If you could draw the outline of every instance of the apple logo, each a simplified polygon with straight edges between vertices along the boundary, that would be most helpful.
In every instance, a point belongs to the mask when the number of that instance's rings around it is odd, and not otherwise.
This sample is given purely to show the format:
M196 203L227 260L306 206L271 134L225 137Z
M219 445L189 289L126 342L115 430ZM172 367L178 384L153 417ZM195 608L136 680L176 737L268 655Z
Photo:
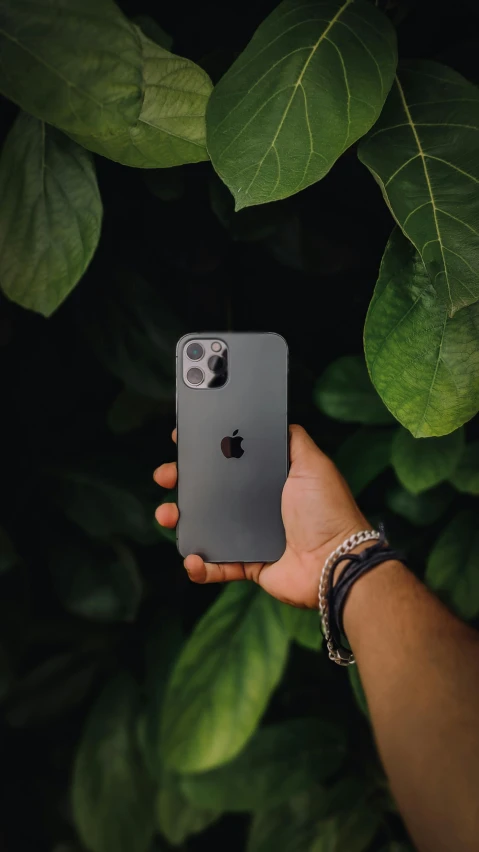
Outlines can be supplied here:
M244 453L244 450L241 445L243 438L237 434L238 432L238 428L233 432L233 436L225 436L221 442L221 451L226 458L241 458Z

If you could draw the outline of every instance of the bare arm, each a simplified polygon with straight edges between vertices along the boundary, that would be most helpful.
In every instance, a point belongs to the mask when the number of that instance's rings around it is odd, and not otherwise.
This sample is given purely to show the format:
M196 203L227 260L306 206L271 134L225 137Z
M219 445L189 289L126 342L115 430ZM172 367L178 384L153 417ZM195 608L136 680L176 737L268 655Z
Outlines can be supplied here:
M344 611L344 625L356 658L367 698L378 748L396 800L412 836L421 852L471 852L479 848L479 635L459 621L400 563L387 563L366 574L353 587Z
M345 604L344 626L355 655L368 702L379 751L400 811L420 852L476 852L479 848L479 634L455 618L401 563L391 562L378 566L355 583ZM357 506L347 486L332 462L322 453L300 426L291 427L291 471L283 492L282 509L287 541L285 555L276 563L205 564L197 554L186 557L185 566L192 581L199 583L252 579L275 597L297 606L317 608L320 572L328 555L350 534L370 527ZM170 489L176 484L176 464L163 464L155 473L156 482ZM157 511L157 520L164 526L175 527L179 512L175 504L163 504Z

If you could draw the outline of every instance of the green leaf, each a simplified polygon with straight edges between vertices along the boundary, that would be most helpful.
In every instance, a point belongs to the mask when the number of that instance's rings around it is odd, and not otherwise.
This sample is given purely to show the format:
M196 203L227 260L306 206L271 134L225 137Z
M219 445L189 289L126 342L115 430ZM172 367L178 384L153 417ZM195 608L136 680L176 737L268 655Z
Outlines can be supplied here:
M437 297L449 315L479 299L479 275L477 264L479 245L479 203L476 186L479 181L479 162L476 155L479 126L479 94L477 87L452 70L436 62L424 61L407 61L400 64L397 77L378 122L359 148L359 157L374 175L396 220L418 251L425 265Z
M212 87L208 75L192 62L172 54L148 38L140 28L129 22L112 0L56 0L47 4L42 0L6 0L2 7L0 91L32 114L64 131L83 146L126 165L145 168L164 167L209 159L206 150L205 109Z
M258 812L252 819L246 848L246 852L291 852L313 852L315 838L317 831L317 820L311 817L308 797L300 796L279 807ZM303 802L306 798L307 804L306 808ZM319 791L316 792L319 800Z
M123 270L113 273L94 303L94 310L80 317L81 327L99 360L130 389L144 396L161 401L170 401L174 406L175 392L175 343L184 331L183 326L169 308L162 290L137 274Z
M31 114L70 133L112 136L134 124L141 109L143 90L141 45L136 31L112 0L8 0L2 0L0 42L2 61L0 72L0 91Z
M201 832L216 821L221 814L221 809L216 807L216 801L213 808L210 801L205 808L199 807L189 801L181 792L178 781L170 777L160 789L157 798L157 817L159 830L171 845L178 846L182 845L188 837Z
M145 681L146 705L139 726L139 742L145 764L152 778L158 781L163 781L164 772L160 745L161 723L166 688L169 676L183 644L183 635L178 614L170 608L157 611L155 621L147 638L146 649L146 676Z
M379 827L381 815L380 810L366 800L365 794L354 785L355 797L351 797L348 783L339 783L338 787L348 793L348 798L343 800L336 814L326 819L324 811L329 811L336 792L333 788L330 795L320 790L314 790L308 795L294 797L288 804L258 813L253 819L247 845L247 852L275 852L279 849L283 852L366 852Z
M387 493L386 500L388 507L397 514L405 518L411 523L417 526L426 526L432 524L440 518L452 503L454 492L448 485L444 484L419 494L413 494L399 485Z
M166 50L171 50L173 43L173 37L162 28L154 18L147 14L141 14L134 17L133 21L142 31L145 36Z
M366 717L369 718L369 710L366 697L360 677L357 665L350 665L348 669L349 678L356 702L359 708Z
M0 575L8 571L18 563L19 559L12 541L6 530L2 527L0 527Z
M228 586L198 624L186 644L174 669L167 693L163 721L162 740L165 763L183 773L205 771L226 762L236 756L253 733L282 674L286 660L288 642L278 604L252 583L239 583Z
M234 195L237 209L290 196L324 177L341 154L372 127L378 117L393 79L396 65L396 34L387 17L363 0L318 0L309 4L296 0L285 0L261 24L250 43L216 86L207 107L207 147L215 169Z
M461 455L458 465L451 475L450 480L458 491L475 495L479 495L479 441L469 443L465 446Z
M256 732L244 749L233 761L209 772L181 777L181 788L190 801L203 808L213 803L224 811L256 811L274 807L289 800L292 796L310 789L315 784L326 779L338 770L346 755L346 743L341 729L318 718L292 720L263 728Z
M152 507L139 491L121 474L115 478L102 464L102 459L94 462L91 460L78 467L69 467L65 464L62 470L53 471L55 479L55 491L54 498L67 517L93 538L107 540L120 535L128 537L141 544L148 544L157 538L155 529L152 525Z
M370 847L372 841L380 825L380 813L369 803L363 802L356 808L352 807L349 812L328 821L322 826L318 837L311 852L366 852Z
M5 142L0 159L0 278L2 291L16 303L47 316L51 315L80 280L92 257L99 241L102 218L102 205L91 156L74 142L55 129L24 113L20 113Z
M314 398L319 409L324 413L338 420L376 425L393 422L393 418L384 405L371 382L363 359L359 356L342 356L328 366L317 383Z
M393 431L389 429L380 429L362 428L352 434L340 447L335 458L335 463L347 481L355 498L381 473L388 467L391 461L391 454Z
M321 632L319 615L317 610L303 609L287 605L283 606L283 619L290 638L304 647L314 651L320 651L323 638Z
M373 298L369 308L365 328L365 351L368 368L376 389L389 409L399 421L417 437L441 436L456 429L476 414L479 408L479 303L464 309L450 319L446 307L440 305L433 286L417 253L399 230L395 228L386 248Z
M477 521L477 513L473 511L462 511L450 522L434 545L428 561L425 578L430 587L436 591L444 593L457 613L466 620L479 616L479 531Z
M463 430L459 429L452 433L438 438L419 439L414 437L405 429L399 429L393 438L391 460L396 473L401 483L406 489L414 494L418 494L444 481L450 477L458 462L464 445L464 435Z
M93 151L128 166L139 168L162 168L207 160L205 117L206 105L212 89L212 84L207 74L190 60L172 54L146 37L138 27L134 27L142 49L144 94L140 112L136 121L125 128L124 132L115 136L99 137L89 133L79 133L71 134L76 141Z
M106 546L79 534L71 535L67 538L57 540L50 554L50 567L56 592L65 608L71 613L97 621L106 622L124 621L129 622L134 620L142 598L142 582L134 555L125 544L117 540L112 542L112 546Z
M136 744L135 727L139 704L138 688L132 678L125 673L111 680L104 688L89 714L75 761L72 789L74 820L83 843L91 852L148 852L154 829L153 790L142 766Z
M65 715L83 701L90 691L98 670L97 660L90 654L74 653L55 654L28 671L23 677L12 684L4 709L5 716L10 726L17 728L40 725ZM7 686L10 679L7 668Z

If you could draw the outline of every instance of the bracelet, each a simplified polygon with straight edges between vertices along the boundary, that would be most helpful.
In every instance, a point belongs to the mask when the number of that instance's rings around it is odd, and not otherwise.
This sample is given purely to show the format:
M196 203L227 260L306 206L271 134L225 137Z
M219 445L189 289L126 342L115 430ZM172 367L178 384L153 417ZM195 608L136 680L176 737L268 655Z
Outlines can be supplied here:
M384 529L381 523L379 531L369 530L357 533L346 540L330 554L322 570L319 587L319 607L322 630L328 650L329 659L343 667L356 663L353 653L341 645L341 636L344 632L342 614L346 599L354 582L362 575L383 562L393 560L404 560L403 555L390 549L386 543ZM349 562L336 586L333 585L336 568L344 559ZM374 539L376 544L363 550L359 555L351 553L358 545Z

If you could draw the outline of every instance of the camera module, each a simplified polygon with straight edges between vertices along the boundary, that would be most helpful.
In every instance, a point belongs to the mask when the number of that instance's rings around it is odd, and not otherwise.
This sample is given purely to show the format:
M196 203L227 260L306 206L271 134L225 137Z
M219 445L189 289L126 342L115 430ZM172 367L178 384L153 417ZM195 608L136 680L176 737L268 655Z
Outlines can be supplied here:
M193 385L200 385L204 379L204 375L203 371L199 368L190 368L188 371L186 376L189 383Z
M208 367L212 372L217 373L221 372L225 366L225 359L220 356L211 356L208 360Z
M201 359L204 354L204 348L200 343L196 342L195 343L191 343L187 346L186 351L187 356L190 360L197 361Z

